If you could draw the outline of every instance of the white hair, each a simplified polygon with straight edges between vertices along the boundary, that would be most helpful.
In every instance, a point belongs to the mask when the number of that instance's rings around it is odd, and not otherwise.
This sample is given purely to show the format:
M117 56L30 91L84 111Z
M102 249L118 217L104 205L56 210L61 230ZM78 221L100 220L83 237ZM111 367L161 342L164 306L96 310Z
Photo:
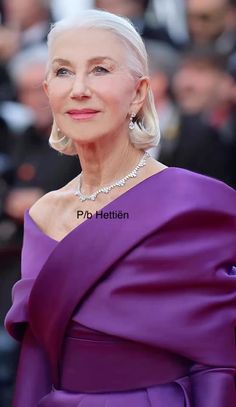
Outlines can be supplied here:
M145 76L149 76L147 53L143 42L139 34L128 19L105 11L89 9L81 11L78 15L61 20L52 25L51 29L48 35L48 46L50 51L52 42L61 32L83 27L101 29L109 31L116 35L122 41L128 52L128 67L134 77L139 78ZM158 144L160 137L159 123L153 96L152 92L149 85L146 98L143 105L135 118L134 129L129 131L130 140L135 147L139 149L148 149ZM62 153L69 155L76 155L77 153L73 141L65 135L61 137L54 120L51 134L49 140L51 146Z

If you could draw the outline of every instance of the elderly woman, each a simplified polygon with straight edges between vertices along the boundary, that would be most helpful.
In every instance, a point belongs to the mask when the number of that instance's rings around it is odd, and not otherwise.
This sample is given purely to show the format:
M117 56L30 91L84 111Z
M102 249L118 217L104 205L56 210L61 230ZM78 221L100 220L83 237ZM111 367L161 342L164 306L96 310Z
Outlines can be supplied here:
M158 142L158 125L149 83L146 52L139 35L127 20L105 12L89 10L74 18L56 23L49 34L49 62L44 87L48 95L54 118L50 145L65 154L79 156L83 172L62 188L44 195L25 214L25 230L22 257L22 278L13 288L13 305L6 318L6 327L11 335L22 342L14 402L14 407L76 407L234 407L236 400L234 381L236 358L234 331L236 316L236 277L233 266L236 262L236 192L223 183L182 169L167 167L151 158L146 150Z

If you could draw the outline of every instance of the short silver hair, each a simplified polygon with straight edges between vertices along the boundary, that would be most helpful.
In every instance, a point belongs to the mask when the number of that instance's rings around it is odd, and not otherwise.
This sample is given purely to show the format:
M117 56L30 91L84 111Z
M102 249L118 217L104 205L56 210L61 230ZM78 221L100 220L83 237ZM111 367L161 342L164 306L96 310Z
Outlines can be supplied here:
M127 49L128 53L128 67L134 77L139 78L149 75L147 53L143 41L131 22L127 19L105 11L91 9L82 11L76 16L63 19L53 24L48 35L48 43L49 51L54 40L61 32L83 27L100 29L109 31L116 35L122 42ZM154 101L153 94L149 85L146 98L142 107L136 116L134 129L130 131L130 141L136 148L145 150L157 145L160 139L160 135L159 122ZM54 121L51 134L49 140L49 144L54 148L62 153L69 155L76 155L77 153L73 141L65 135L61 136Z

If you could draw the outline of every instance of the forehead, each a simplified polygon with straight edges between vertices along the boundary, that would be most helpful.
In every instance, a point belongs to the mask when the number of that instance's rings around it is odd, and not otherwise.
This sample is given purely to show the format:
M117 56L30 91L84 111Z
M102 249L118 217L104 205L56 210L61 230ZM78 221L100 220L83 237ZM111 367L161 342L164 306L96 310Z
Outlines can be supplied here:
M224 8L225 7L227 3L226 0L207 0L209 1L203 0L188 0L187 3L188 9L194 12L208 12L213 11Z
M186 70L190 72L190 71L198 74L201 76L205 74L210 73L210 74L212 77L214 73L218 75L220 72L220 70L213 62L205 60L197 60L192 59L194 60L188 60L184 62L182 66L182 70L186 71Z
M109 57L120 64L125 62L126 56L126 48L123 42L112 32L104 29L86 28L71 28L57 34L53 40L50 49L49 56L52 58L57 57L73 61L79 60L82 61L88 60L94 57L104 56Z

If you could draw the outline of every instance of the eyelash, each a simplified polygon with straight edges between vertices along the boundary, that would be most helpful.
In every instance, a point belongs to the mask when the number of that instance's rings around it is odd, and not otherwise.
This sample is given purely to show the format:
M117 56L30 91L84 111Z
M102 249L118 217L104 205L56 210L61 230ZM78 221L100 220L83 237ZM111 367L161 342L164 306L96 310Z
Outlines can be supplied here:
M57 72L55 72L57 77L60 76L67 76L65 75L69 73L67 72L71 72L66 68L60 68L55 71ZM103 71L98 72L98 71L96 72L100 74L104 73L108 73L111 72L107 69L101 66L95 66L92 71L99 69ZM66 72L66 74L61 74L61 70L62 71Z
M109 73L108 69L107 69L102 66L97 66L93 69L102 69L103 72L108 73ZM99 73L101 73L100 71Z
M55 71L57 77L58 76L66 76L64 74L60 75L61 70L62 71L66 71L68 74L68 70L65 68L60 68Z

